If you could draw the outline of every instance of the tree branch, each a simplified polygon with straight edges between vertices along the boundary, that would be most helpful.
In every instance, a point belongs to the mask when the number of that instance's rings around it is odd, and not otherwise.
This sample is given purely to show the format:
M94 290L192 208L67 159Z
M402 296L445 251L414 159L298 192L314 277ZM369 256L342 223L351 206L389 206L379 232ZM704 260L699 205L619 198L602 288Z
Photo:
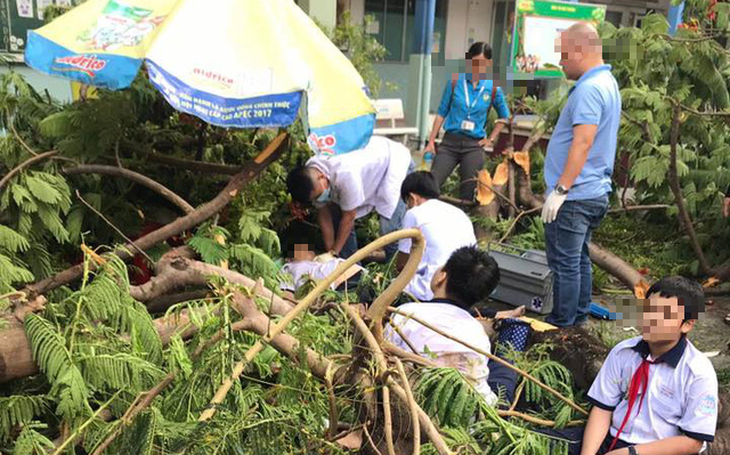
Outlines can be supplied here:
M668 173L668 180L678 208L678 215L680 223L683 224L686 230L692 247L699 262L700 268L703 273L708 273L710 268L696 234L692 220L688 211L685 205L681 187L679 180L677 165L677 148L679 144L680 116L683 108L678 102L674 107L670 133L670 157Z
M0 189L1 191L4 187L13 177L24 169L36 163L44 160L57 154L59 152L55 151L49 151L32 157L28 159L11 170L0 180Z
M283 152L287 133L283 132L278 135L253 161L246 164L239 173L234 176L220 193L214 198L194 211L134 241L138 247L145 250L178 234L194 227L213 216L225 207L238 193L246 184L252 180ZM79 278L83 271L83 264L79 264L26 287L29 297L47 292L69 283ZM113 251L116 255L125 260L131 258L129 251L131 244Z
M196 209L184 199L163 185L148 177L139 173L120 167L101 165L78 165L73 167L65 168L61 171L67 175L78 174L85 174L89 173L94 174L108 175L125 178L141 185L157 193L179 208L183 213L187 214L191 213Z
M242 168L238 166L214 163L210 163L201 161L189 160L154 153L148 155L149 161L195 172L199 172L224 175L235 175L240 172Z

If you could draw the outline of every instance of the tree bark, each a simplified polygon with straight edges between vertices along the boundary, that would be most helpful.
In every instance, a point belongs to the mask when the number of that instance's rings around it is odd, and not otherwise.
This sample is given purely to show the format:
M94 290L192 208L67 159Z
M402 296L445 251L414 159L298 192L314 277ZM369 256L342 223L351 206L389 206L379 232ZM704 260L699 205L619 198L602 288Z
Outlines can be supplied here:
M63 169L63 173L70 175L73 174L83 174L87 173L116 176L128 179L145 187L157 193L179 208L183 213L188 214L194 211L194 207L181 197L168 188L152 179L141 174L121 167L101 165L80 165Z
M246 163L239 173L234 176L220 193L214 198L194 211L136 240L134 245L127 245L114 251L116 255L125 260L131 257L129 252L135 250L135 246L143 250L148 249L182 232L192 228L216 214L228 204L247 183L251 181L272 162L278 158L284 150L287 133L283 132L276 137L252 162ZM83 264L79 264L38 282L27 286L25 290L30 297L45 293L76 280L83 274Z
M678 208L678 217L680 222L685 228L692 247L699 262L701 271L706 274L710 271L710 266L706 259L696 234L693 223L685 204L678 175L677 164L677 148L679 140L680 117L681 113L681 106L677 104L674 109L670 133L670 157L668 177L669 184Z

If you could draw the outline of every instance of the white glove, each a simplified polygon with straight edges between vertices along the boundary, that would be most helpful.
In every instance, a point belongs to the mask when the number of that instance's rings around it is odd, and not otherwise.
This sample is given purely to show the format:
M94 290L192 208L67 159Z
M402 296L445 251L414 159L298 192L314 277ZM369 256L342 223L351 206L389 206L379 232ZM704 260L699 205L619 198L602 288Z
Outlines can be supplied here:
M545 223L550 223L554 221L557 217L559 211L561 207L567 198L567 194L563 195L558 194L554 189L548 196L543 206L542 211L542 221Z

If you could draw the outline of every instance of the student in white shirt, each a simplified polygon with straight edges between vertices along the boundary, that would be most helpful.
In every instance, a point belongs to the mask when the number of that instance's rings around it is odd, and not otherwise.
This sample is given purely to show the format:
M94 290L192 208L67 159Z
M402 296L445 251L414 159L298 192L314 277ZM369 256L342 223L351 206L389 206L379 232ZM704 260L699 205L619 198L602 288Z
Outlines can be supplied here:
M415 275L404 291L420 301L432 300L431 281L437 269L444 265L454 251L463 246L476 245L476 239L471 221L467 215L457 207L438 200L440 191L437 180L430 172L418 171L407 176L400 189L401 198L406 204L408 208L403 220L403 229L416 228L422 232L426 243L424 252ZM399 242L396 266L398 271L402 270L408 260L411 249L411 239L403 239Z
M363 149L329 157L312 157L306 164L291 171L287 179L288 190L296 202L304 204L313 203L318 210L318 222L321 228L325 247L331 252L344 258L351 256L357 249L353 222L374 210L379 214L381 235L400 229L406 208L399 197L401 184L413 166L409 150L403 145L383 137L373 136ZM386 253L390 258L396 253L397 245L386 248Z
M696 455L714 440L718 414L718 382L712 363L686 337L694 326L700 312L704 311L704 292L699 284L682 277L666 277L653 285L647 292L648 299L643 301L642 336L623 341L612 349L588 393L588 399L593 405L582 439L582 448L578 440L570 448L570 454L594 455ZM577 439L568 435L567 439Z
M431 287L434 297L430 302L409 303L399 306L398 310L406 314L412 315L441 330L467 342L485 352L491 352L491 342L481 323L469 313L470 307L482 300L492 292L499 282L500 274L497 263L488 253L473 246L467 246L456 250L442 267L433 276ZM490 405L497 405L497 393L502 393L507 403L512 401L517 380L517 373L498 363L489 363L487 357L437 333L409 318L396 314L390 320L410 342L408 344L389 324L385 331L386 339L401 349L408 350L413 346L421 356L432 359L435 354L435 362L442 366L456 368L470 381ZM495 314L498 319L514 317L514 310Z

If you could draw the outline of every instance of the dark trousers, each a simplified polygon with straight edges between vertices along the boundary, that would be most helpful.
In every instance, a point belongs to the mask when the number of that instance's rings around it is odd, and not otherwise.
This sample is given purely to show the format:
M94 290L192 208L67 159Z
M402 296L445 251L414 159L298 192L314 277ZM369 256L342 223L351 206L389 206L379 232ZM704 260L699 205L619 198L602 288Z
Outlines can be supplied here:
M593 230L598 227L608 209L608 195L595 199L572 201L566 201L560 209L554 221L545 225L546 253L549 266L553 273L553 311L545 321L560 327L584 324L588 317L592 295L592 264L589 256L588 247Z
M581 426L582 427L571 427L560 429L540 429L535 431L552 437L566 441L568 444L568 455L580 455L582 447L583 436L585 428ZM608 449L613 440L613 437L609 432L603 441L597 455L603 455L608 453ZM631 445L619 439L613 450L629 447L627 446Z
M494 393L502 397L508 403L512 403L519 377L518 373L512 370L500 363L493 361L488 361L489 374L487 382Z
M460 191L460 198L466 200L473 200L477 183L476 180L478 172L483 169L485 162L485 153L482 147L478 144L479 140L459 133L446 133L441 143L438 147L431 170L441 187L458 164L461 182Z

